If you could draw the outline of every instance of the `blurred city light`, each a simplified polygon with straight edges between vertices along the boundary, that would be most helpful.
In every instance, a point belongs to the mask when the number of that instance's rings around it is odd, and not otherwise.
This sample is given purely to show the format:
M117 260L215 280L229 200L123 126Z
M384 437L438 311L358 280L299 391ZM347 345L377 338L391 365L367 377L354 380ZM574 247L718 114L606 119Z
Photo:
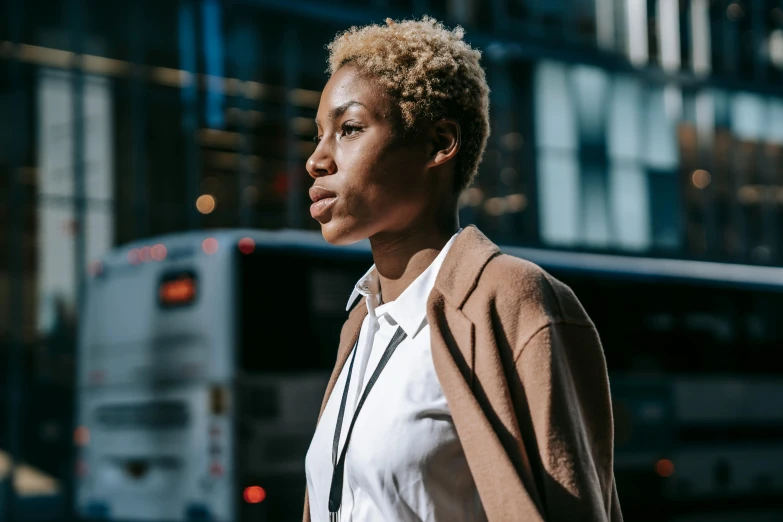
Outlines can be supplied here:
M202 243L202 249L206 254L210 255L214 254L218 251L219 245L218 241L214 238L206 238Z
M80 426L75 429L74 435L74 441L77 446L85 446L89 444L90 438L90 434L89 429L85 426Z
M251 254L255 249L255 243L253 239L247 237L241 239L238 244L238 247L241 253L246 254Z
M165 305L172 306L189 303L195 298L196 292L196 282L190 277L183 277L162 283L159 290L159 295L161 303Z
M727 17L732 21L738 21L744 17L745 13L741 5L737 2L730 4L727 8Z
M492 216L499 216L505 212L506 212L507 206L505 199L500 197L495 197L487 200L484 204L484 208L487 213Z
M694 171L692 175L692 182L695 187L699 189L704 189L709 185L711 181L711 177L710 173L703 169L699 169Z
M671 477L675 471L674 463L669 459L661 459L656 463L655 468L657 474L662 477L665 478Z
M507 196L506 197L506 202L507 208L509 212L520 212L524 210L527 206L528 202L527 197L523 194L512 194Z
M264 501L266 497L266 491L262 487L258 486L250 486L245 489L244 494L244 498L247 503L254 504L260 503Z
M155 244L151 249L151 256L154 260L158 261L162 261L166 259L167 255L167 249L165 245L161 244Z
M128 262L133 265L139 264L141 261L139 249L134 248L129 251L127 255Z
M209 214L215 210L216 206L216 200L213 195L208 194L204 194L199 197L196 202L196 206L199 212L203 214Z

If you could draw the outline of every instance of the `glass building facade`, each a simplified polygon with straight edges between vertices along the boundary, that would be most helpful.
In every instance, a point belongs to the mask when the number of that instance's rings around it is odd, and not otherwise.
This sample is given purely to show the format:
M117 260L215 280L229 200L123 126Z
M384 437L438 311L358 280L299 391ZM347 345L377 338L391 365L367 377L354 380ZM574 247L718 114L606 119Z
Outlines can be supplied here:
M203 0L111 2L100 0L0 0L0 341L3 371L24 366L22 387L67 391L73 382L73 345L83 281L95 260L112 248L136 239L195 228L318 228L308 212L306 159L313 150L314 118L326 76L326 43L348 26L426 14L466 28L468 41L481 48L491 89L492 134L477 182L461 196L462 223L474 223L499 244L783 266L783 0L360 0ZM42 420L24 441L49 441L54 449L70 444L66 427L46 423L47 411L68 406L42 401ZM33 407L34 395L24 394L26 407Z

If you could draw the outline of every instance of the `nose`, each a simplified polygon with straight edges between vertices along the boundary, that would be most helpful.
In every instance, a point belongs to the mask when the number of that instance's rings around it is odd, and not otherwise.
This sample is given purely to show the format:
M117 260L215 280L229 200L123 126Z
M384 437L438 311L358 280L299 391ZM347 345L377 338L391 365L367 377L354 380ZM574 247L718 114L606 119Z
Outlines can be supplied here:
M325 145L325 141L318 144L318 145L313 153L309 158L306 165L307 171L313 179L333 174L337 171L337 167L333 157Z

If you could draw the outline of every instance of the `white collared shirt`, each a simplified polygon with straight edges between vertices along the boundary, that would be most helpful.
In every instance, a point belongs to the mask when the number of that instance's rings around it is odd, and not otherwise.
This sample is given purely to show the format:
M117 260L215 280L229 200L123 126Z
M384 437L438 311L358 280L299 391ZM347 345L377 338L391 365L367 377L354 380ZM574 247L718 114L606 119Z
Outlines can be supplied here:
M425 271L393 302L381 304L380 286L373 266L359 281L348 303L349 310L358 295L365 295L368 313L361 328L340 439L339 452L343 447L353 414L366 385L397 328L401 326L407 335L389 360L359 414L346 457L342 502L339 520L343 522L407 521L456 522L484 522L486 518L445 398L434 369L426 311L427 301L442 263L457 236L457 232ZM306 457L306 470L312 522L329 522L328 499L333 470L332 448L336 422L350 363L350 358L340 373L316 430Z

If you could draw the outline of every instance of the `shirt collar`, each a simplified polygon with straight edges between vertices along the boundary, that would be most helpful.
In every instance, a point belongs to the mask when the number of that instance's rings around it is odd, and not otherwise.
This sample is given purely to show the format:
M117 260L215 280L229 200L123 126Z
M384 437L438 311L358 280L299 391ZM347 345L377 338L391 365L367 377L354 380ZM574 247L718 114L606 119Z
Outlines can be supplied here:
M369 313L387 314L404 330L408 337L413 338L423 327L426 323L426 306L429 295L434 286L437 275L449 251L457 236L463 229L459 229L457 233L452 236L429 267L410 284L395 301L380 305L380 286L374 264L357 283L351 295L347 305L347 311L359 295L367 297L367 304Z

